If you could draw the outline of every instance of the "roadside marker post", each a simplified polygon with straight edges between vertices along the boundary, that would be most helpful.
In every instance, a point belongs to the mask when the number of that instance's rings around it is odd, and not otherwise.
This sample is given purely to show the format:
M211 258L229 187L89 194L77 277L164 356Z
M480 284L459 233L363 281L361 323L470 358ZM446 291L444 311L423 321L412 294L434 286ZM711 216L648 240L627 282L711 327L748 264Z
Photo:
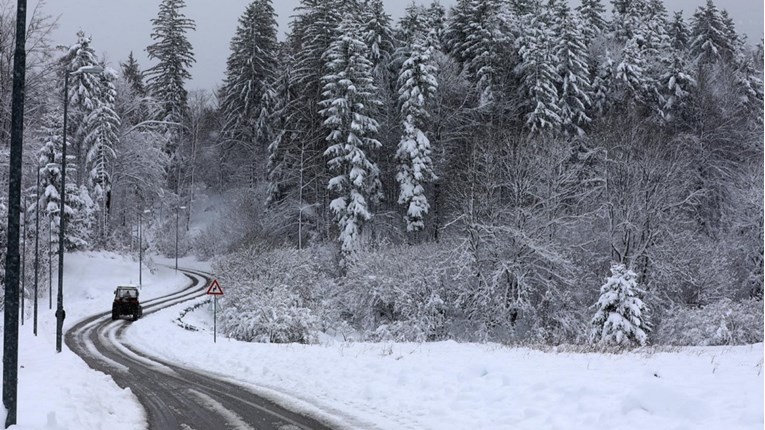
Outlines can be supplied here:
M214 310L214 343L217 343L217 297L224 294L222 289L217 279L214 279L207 290L206 294L213 296Z

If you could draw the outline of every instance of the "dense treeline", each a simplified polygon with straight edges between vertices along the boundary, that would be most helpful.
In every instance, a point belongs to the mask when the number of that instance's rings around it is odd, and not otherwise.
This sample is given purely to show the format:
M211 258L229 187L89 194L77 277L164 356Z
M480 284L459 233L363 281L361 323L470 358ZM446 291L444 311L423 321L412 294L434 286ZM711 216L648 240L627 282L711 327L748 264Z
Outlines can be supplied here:
M220 92L224 166L231 174L222 188L243 187L244 198L257 200L248 235L234 246L258 247L223 259L230 284L247 286L230 301L231 331L252 338L275 300L296 312L304 307L323 324L347 323L372 338L387 335L405 339L471 338L557 342L587 340L600 285L612 264L621 264L634 274L643 303L643 323L654 342L739 342L759 339L752 333L679 340L661 322L706 313L715 306L723 314L746 300L762 300L762 43L754 49L735 29L729 16L710 2L697 9L687 22L679 12L671 16L659 0L613 1L610 21L600 0L583 1L574 11L563 1L461 0L448 13L437 3L411 6L395 26L378 0L302 1L285 42L277 45L270 1L253 1L232 41L226 81ZM290 272L264 268L285 245L298 248L289 267L315 268L315 274L292 282ZM722 315L705 316L725 334L741 329ZM336 255L320 250L339 241ZM247 266L232 270L233 260ZM304 332L286 338L307 339Z
M449 11L437 2L411 5L395 24L379 0L302 0L281 43L271 0L252 0L238 21L222 85L215 93L187 92L183 86L195 57L185 35L195 24L183 15L184 0L162 1L148 52L157 64L147 71L147 84L132 55L117 73L80 76L79 88L93 89L93 97L70 100L77 183L72 186L72 238L67 246L133 249L140 217L149 227L149 247L173 255L177 211L187 218L203 193L223 196L221 220L206 226L193 240L183 234L180 250L217 258L218 273L228 285L223 326L232 335L246 340L311 341L319 331L353 333L367 339L437 340L446 338L516 342L587 342L699 344L753 342L762 339L763 253L763 43L754 44L736 31L731 18L710 0L688 17L667 11L661 0L584 0L573 10L562 0L460 0ZM60 131L60 91L38 91L39 96L54 94L57 100L43 100L37 129L47 184L56 184L56 153ZM88 54L91 41L82 34L68 53L49 54L48 63L75 69L84 64L104 64ZM51 219L57 216L56 194L50 193L45 204ZM60 66L52 69L58 89L63 77Z

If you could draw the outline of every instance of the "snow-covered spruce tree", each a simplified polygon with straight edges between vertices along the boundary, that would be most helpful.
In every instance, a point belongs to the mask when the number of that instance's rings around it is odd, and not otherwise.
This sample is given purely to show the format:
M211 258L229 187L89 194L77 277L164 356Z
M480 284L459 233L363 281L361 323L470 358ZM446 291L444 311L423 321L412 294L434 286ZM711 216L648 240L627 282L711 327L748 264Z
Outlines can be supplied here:
M105 243L108 233L108 207L112 188L111 175L115 153L115 149L119 142L119 131L121 120L115 109L116 90L113 82L117 77L116 71L108 69L101 74L100 93L95 107L86 119L87 134L84 141L88 151L86 158L86 165L89 172L87 187L91 190L91 195L97 207L98 221L96 234L100 242Z
M510 40L503 8L502 2L498 0L472 0L468 7L468 17L465 40L460 48L465 69L470 80L476 84L481 98L481 104L487 104L494 100L494 92L497 90L501 67L503 47L508 45Z
M287 188L292 185L291 171L286 149L283 144L285 140L286 117L288 113L287 108L295 97L292 91L292 71L291 64L293 59L289 58L284 61L274 84L274 104L271 116L272 122L272 139L267 148L268 159L266 167L268 183L268 190L267 207L271 208L284 201Z
M559 99L556 83L558 81L557 62L552 41L552 35L543 18L535 14L529 14L521 18L523 23L520 37L516 41L516 46L521 60L514 70L521 78L521 90L525 97L525 123L530 134L537 134L547 132L558 133L561 129L561 122L560 109L558 105Z
M661 106L661 110L664 120L670 122L674 120L677 114L681 114L685 111L685 107L688 97L695 86L696 82L690 72L683 52L671 47L666 50L661 60L664 72L659 79L659 87L662 94L663 106Z
M609 26L603 17L606 10L600 0L582 0L580 5L576 9L582 24L581 31L587 41L591 41L596 37L605 33Z
M668 29L668 33L670 45L677 51L685 51L688 47L690 40L690 32L684 20L682 12L679 11L674 13L672 20L669 24Z
M451 55L459 64L463 65L466 60L465 44L469 33L469 28L471 16L471 8L472 0L457 0L456 4L451 10L449 19L444 34L444 47L447 53Z
M321 104L324 108L321 112L326 118L324 125L331 130L326 140L331 144L324 154L329 158L328 167L337 174L329 182L329 187L337 196L330 204L339 228L340 256L340 266L344 271L352 262L360 244L362 225L372 217L367 201L379 191L379 170L375 162L370 159L371 151L382 146L374 137L378 127L377 121L366 115L377 102L374 95L376 89L373 84L371 61L367 58L368 49L363 40L364 34L356 17L348 13L338 26L336 38L325 55L326 67L329 72L322 80L324 84L323 100Z
M409 53L408 46L417 39L421 39L421 35L428 35L428 43L435 44L434 35L430 34L431 28L428 12L423 6L412 3L405 10L404 15L399 21L397 30L398 34L399 47L396 52L397 60L403 62Z
M364 40L370 50L369 57L374 69L387 66L390 58L394 50L394 40L390 16L385 12L382 0L364 0L362 7L362 22L364 22Z
M704 64L715 63L720 59L727 60L733 56L734 48L734 41L728 39L728 32L720 14L717 8L712 0L708 0L705 6L699 7L692 17L692 24L689 48L692 61L700 66Z
M399 94L401 109L403 132L396 154L399 164L396 178L399 183L400 189L398 202L408 208L405 216L407 231L421 231L424 227L424 216L429 209L424 187L425 183L434 180L433 165L431 158L431 144L425 132L428 115L426 106L435 94L438 84L436 78L437 69L432 60L433 46L427 46L427 37L420 32L409 46L409 58L404 61L398 78Z
M38 158L40 167L41 187L43 191L40 203L52 224L52 240L57 245L60 219L61 197L60 193L61 185L61 164L62 156L61 151L63 139L61 134L63 126L61 121L63 114L59 111L54 111L45 115L37 134L42 146L38 153ZM72 181L67 180L65 210L66 221L65 244L66 249L80 249L87 246L90 233L92 210L92 203L85 187L79 187ZM75 156L67 153L67 176L71 178L76 169ZM71 145L67 139L67 145L70 150Z
M593 111L598 115L602 115L609 110L614 101L614 96L612 89L615 85L616 65L613 59L610 51L606 51L598 63L592 82L593 106Z
M140 97L145 97L147 93L145 85L143 81L143 73L140 68L131 51L126 62L121 64L122 76L129 84L135 94Z
M69 75L69 88L68 135L74 147L75 162L80 166L85 165L85 156L89 149L84 142L88 133L87 118L97 106L101 91L100 86L101 76L97 74L85 73L78 73ZM78 31L77 36L77 42L71 46L61 59L62 73L74 72L83 67L100 66L95 51L91 45L91 37L86 37L84 31ZM84 177L78 172L75 177L70 177L77 184L81 186L84 182ZM61 76L62 85L65 77Z
M158 101L159 111L156 115L158 120L173 123L182 123L186 116L188 108L187 104L188 94L184 86L185 81L191 78L189 69L195 61L191 45L186 36L187 31L195 30L195 24L193 20L188 18L180 10L185 7L185 0L164 0L160 3L157 17L152 20L153 30L151 37L155 42L146 48L149 58L158 62L144 73L147 78L147 88L150 94ZM170 156L175 155L178 143L177 139L170 137L166 143L165 152ZM178 134L177 130L169 134ZM167 130L174 130L171 126Z
M622 53L622 61L616 65L613 82L617 93L616 97L618 101L623 102L628 106L634 106L647 102L652 86L650 82L650 78L644 73L644 62L638 39L636 38L631 38L627 42Z
M568 7L563 5L564 14L558 24L559 29L555 51L558 60L559 88L559 105L561 121L561 125L565 134L571 136L578 136L584 134L584 128L592 119L586 114L592 103L592 90L589 77L588 54L587 48L584 42L584 36L581 30L584 27L579 19L569 13Z
M250 185L265 178L266 153L268 144L257 137L269 133L259 127L269 125L259 119L270 106L263 106L274 80L276 72L278 43L276 38L277 25L271 0L254 0L247 8L241 17L235 34L231 41L224 84L221 93L221 110L224 120L224 137L226 142L222 156L232 170L246 169L240 176L246 176Z
M442 4L437 0L433 0L433 1L427 10L428 31L428 35L431 44L436 49L441 50L446 26L446 10Z
M275 190L277 185L280 197L270 202L296 203L291 212L296 215L291 223L296 229L289 232L291 236L295 230L300 231L299 237L328 233L331 215L325 203L330 199L326 185L330 175L324 154L327 147L326 140L328 129L324 124L325 117L321 114L323 95L322 77L328 74L324 56L335 37L337 25L341 18L342 0L302 0L297 10L298 14L291 24L291 30L285 48L290 49L281 56L285 59L280 69L284 75L277 89L277 100L282 106L279 110L279 122L284 126L274 132L279 141L277 146L279 163L272 163L273 167L280 167L278 176L269 171L269 188ZM283 103L286 94L290 94L289 103ZM311 214L310 219L306 219L305 214ZM287 82L283 82L284 77L290 78Z
M649 327L645 321L646 306L639 297L642 292L637 283L637 274L620 263L614 263L611 267L611 275L600 289L600 297L596 305L597 310L592 322L591 342L603 345L629 346L634 345L644 346L647 341L647 334Z

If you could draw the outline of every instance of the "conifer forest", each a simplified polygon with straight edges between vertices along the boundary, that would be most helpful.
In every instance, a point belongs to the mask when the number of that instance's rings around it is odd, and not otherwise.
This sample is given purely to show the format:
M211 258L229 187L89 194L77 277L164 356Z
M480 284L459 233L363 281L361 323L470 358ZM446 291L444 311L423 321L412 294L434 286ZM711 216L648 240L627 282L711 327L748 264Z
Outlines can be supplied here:
M51 40L57 19L47 14L44 2L29 12L22 203L25 244L40 236L42 285L56 272L59 216L67 217L66 250L106 250L132 255L196 256L208 260L227 291L220 303L219 327L228 337L255 342L315 342L322 333L370 341L488 341L516 345L727 345L763 342L763 42L740 34L721 2L708 1L684 13L667 10L662 0L583 0L573 7L566 0L457 0L453 7L417 1L395 22L380 0L301 0L286 28L278 28L272 0L252 0L237 21L219 26L236 30L228 48L225 77L215 89L187 90L197 60L188 38L197 24L185 15L185 0L161 0L152 23L151 46L135 46L135 55L107 60L86 27L66 41ZM5 262L11 96L15 14L10 1L0 1L0 256ZM62 149L67 142L65 205L61 205ZM24 297L31 297L31 271L27 270ZM27 245L24 254L28 265L35 249ZM101 66L103 73L82 73L90 66ZM64 101L64 80L68 73L68 99ZM64 131L64 102L69 110Z

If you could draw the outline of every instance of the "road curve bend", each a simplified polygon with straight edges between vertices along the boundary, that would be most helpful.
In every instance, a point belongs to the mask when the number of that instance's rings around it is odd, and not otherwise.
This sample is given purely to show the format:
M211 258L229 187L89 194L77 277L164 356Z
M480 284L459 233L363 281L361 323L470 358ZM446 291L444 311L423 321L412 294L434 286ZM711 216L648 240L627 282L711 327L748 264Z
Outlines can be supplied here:
M105 312L86 319L68 330L65 336L66 345L93 369L109 374L121 388L130 388L137 397L146 413L148 428L154 430L315 430L330 430L327 425L291 411L255 394L244 387L221 380L206 374L197 372L139 352L122 341L122 334L131 323L126 320L111 321L111 312ZM211 280L206 273L182 269L191 282L190 286L184 290L142 303L144 316L170 306L204 295Z

